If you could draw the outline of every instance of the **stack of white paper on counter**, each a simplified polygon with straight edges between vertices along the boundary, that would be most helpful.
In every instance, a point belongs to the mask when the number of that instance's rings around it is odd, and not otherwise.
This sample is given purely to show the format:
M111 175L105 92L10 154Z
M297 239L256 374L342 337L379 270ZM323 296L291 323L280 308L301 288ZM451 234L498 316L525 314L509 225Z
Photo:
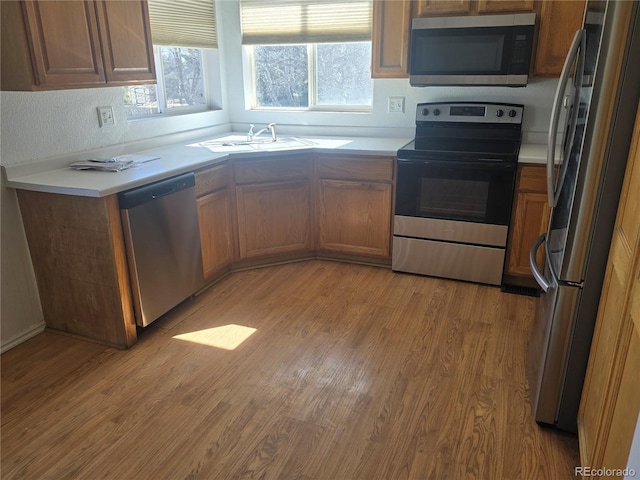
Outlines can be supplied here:
M89 170L108 171L115 172L125 170L132 167L140 165L149 161L159 159L159 157L140 155L124 155L103 159L92 159L73 162L69 166L74 169L79 170Z

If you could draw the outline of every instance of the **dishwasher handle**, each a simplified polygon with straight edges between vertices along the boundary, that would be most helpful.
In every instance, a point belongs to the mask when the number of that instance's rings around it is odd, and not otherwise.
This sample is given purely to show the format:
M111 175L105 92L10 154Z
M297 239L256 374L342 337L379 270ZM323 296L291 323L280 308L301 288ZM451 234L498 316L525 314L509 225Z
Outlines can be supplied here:
M184 174L166 179L122 192L118 194L119 205L121 210L126 210L180 191L189 188L195 187L195 176L193 172Z

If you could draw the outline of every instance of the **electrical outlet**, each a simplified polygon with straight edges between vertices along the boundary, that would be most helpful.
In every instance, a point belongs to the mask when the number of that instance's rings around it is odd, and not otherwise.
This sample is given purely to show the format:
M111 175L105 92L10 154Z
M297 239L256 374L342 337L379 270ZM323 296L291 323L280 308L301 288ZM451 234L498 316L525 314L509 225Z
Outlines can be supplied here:
M106 125L115 125L115 120L112 106L105 106L103 107L97 107L98 114L99 126L102 127Z
M405 97L388 97L388 113L404 113Z

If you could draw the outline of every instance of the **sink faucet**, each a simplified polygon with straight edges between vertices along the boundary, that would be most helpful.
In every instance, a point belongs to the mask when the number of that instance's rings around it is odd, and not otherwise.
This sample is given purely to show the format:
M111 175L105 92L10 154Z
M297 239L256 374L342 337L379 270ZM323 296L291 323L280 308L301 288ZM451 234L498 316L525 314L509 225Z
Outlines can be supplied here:
M255 126L251 123L247 135L247 141L251 142L256 137L260 135L264 132L268 130L270 131L273 143L277 141L276 130L275 131L276 123L269 123L266 128L261 129L257 132L254 133L253 130Z

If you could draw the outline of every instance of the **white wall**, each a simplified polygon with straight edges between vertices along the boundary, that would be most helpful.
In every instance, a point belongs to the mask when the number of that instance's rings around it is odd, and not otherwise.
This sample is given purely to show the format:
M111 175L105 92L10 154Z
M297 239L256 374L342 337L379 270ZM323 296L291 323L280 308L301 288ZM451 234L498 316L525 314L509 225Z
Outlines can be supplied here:
M126 144L147 139L166 139L169 134L228 124L243 131L249 123L260 125L276 121L279 132L290 133L390 136L413 136L415 109L418 102L446 100L472 100L520 103L525 105L524 130L542 139L546 132L556 80L532 80L527 88L456 87L411 88L407 79L375 80L374 85L374 104L372 113L269 112L246 110L245 83L239 21L239 0L218 0L217 7L220 50L212 54L213 72L208 72L215 92L215 102L221 110L186 116L126 122L121 88L99 88L42 92L1 92L0 97L0 164L13 165L63 157L81 152L110 147L126 149ZM33 273L14 191L1 188L0 197L2 203L1 236L2 253L0 273L2 277L0 333L0 348L8 348L43 325ZM114 107L115 126L99 128L95 107L107 105ZM388 96L405 96L406 102L405 114L387 114L387 100Z
M248 81L243 74L243 65L246 61L242 54L239 8L239 0L224 0L218 7L218 14L224 16L225 33L223 58L226 65L228 93L227 104L232 122L242 131L249 122L258 125L274 122L285 128L295 125L298 134L297 126L301 125L314 127L311 131L352 135L411 136L415 127L416 105L421 102L459 100L491 101L524 104L525 110L523 130L546 135L557 79L531 80L526 88L492 87L410 87L408 79L387 79L374 81L373 113L345 113L335 114L324 112L298 112L256 111L246 110L244 106L252 103L244 96ZM387 113L387 100L389 96L405 96L405 114Z

